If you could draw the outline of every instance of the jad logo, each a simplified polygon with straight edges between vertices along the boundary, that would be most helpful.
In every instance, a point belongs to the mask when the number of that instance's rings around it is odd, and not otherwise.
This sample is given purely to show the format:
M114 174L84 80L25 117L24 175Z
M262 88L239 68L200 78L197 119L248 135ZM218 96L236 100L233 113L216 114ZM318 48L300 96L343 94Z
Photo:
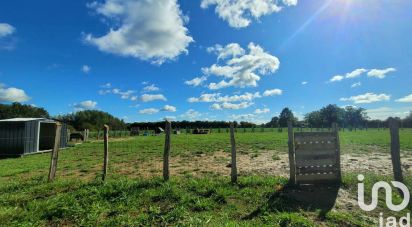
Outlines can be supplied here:
M397 205L393 204L392 199L392 188L390 184L386 182L381 181L374 184L372 188L371 203L369 204L365 204L364 195L364 184L363 182L365 178L363 175L358 175L358 179L361 183L358 183L358 204L362 210L367 211L372 211L377 208L378 202L378 197L379 197L378 193L380 189L384 189L386 197L386 204L389 209L396 212L400 211L404 209L408 206L410 199L410 194L408 189L403 183L395 181L391 181L391 184L396 188L402 191L404 197L402 203ZM394 217L387 217L385 222L382 212L380 213L379 222L379 226L383 227L384 226L391 226L410 227L410 212L404 217L400 217L399 221Z

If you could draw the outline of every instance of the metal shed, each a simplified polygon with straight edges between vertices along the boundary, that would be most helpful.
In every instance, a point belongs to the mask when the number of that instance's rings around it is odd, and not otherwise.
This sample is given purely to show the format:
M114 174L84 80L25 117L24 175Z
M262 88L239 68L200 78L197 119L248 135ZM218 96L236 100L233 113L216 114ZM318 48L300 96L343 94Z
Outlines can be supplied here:
M0 156L18 156L40 152L44 152L53 149L54 144L55 130L54 124L57 122L51 119L39 118L14 118L10 119L0 120ZM66 124L62 123L60 142L60 148L64 148L67 147L68 136Z

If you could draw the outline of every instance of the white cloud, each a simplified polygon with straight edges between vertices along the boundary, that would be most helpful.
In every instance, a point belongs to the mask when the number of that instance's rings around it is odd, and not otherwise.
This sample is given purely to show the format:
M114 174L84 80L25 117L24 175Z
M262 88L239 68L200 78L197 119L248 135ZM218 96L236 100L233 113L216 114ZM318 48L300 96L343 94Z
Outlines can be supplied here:
M155 91L159 91L160 89L153 84L148 86L147 86L142 89L146 92Z
M207 77L206 76L202 76L200 77L196 77L191 80L185 81L186 86L187 85L196 87L201 85L201 84L207 80Z
M249 53L247 54L243 53L233 55L233 50L231 54L227 54L226 48L227 49L229 45L237 45L235 44L230 44L221 49L214 48L214 52L218 55L218 62L220 57L224 56L225 60L224 64L216 63L209 67L201 69L205 75L214 75L218 77L223 77L223 80L217 83L209 83L208 88L214 90L229 87L257 87L261 75L265 75L276 72L278 70L280 63L278 58L267 53L258 45L251 43L248 45Z
M209 107L213 110L221 110L222 108L220 104L219 103L215 103L213 104Z
M2 38L10 35L14 33L16 29L11 25L6 23L0 23L0 38Z
M254 114L242 114L236 115L234 114L229 117L233 119L233 120L242 121L248 121L250 122L255 120L257 116Z
M167 60L172 60L183 53L188 53L187 46L194 41L192 37L188 35L188 30L185 25L189 18L182 14L177 0L107 0L103 3L94 2L88 5L88 6L118 26L111 27L108 33L99 37L89 34L85 35L84 40L88 43L95 46L101 51L118 55L132 57L149 61L156 64L161 64Z
M409 95L408 95L402 98L396 100L396 102L399 102L408 103L412 102L412 94L411 94Z
M157 101L155 100L167 101L166 97L164 95L160 94L143 94L140 98L141 101L146 102Z
M282 95L283 91L279 89L273 89L271 90L266 90L263 94L263 96L267 97L268 96Z
M113 86L109 83L106 84L101 86L103 88L108 88L105 90L99 90L99 94L101 95L112 94L118 95L122 98L120 99L127 99L133 101L135 101L139 98L136 96L132 94L134 94L137 92L133 90L128 90L124 91L120 89L117 88L109 89Z
M229 57L232 57L230 58L241 56L245 54L245 51L239 44L235 43L231 43L224 47L220 46L222 45L217 44L213 47L209 47L207 48L207 52L212 53L214 53L218 55L218 59L225 59Z
M226 109L236 110L240 109L244 109L249 107L255 103L247 102L235 103L225 102L224 102L220 104L218 103L216 103L211 106L211 109L217 110Z
M87 65L83 65L81 69L82 72L87 74L88 73L91 71L91 67Z
M385 69L373 69L369 71L367 75L369 76L367 77L375 77L380 79L384 79L387 75L385 75L391 72L395 72L397 70L394 68L387 68Z
M148 115L154 114L159 112L159 109L151 108L146 108L148 109L143 109L138 112L141 114L150 114Z
M363 84L360 82L358 82L353 84L352 83L351 88L359 87Z
M106 83L106 84L99 86L102 88L107 88L108 89L112 87L111 83Z
M31 98L26 94L24 90L12 87L8 87L8 89L5 85L1 84L0 85L0 102L25 102L30 100Z
M84 101L79 103L74 103L73 106L76 111L88 110L95 109L97 105L97 102L89 100L86 100L88 101Z
M188 102L194 103L195 102L234 102L247 101L251 101L255 99L256 98L260 98L261 96L259 92L251 93L247 92L241 95L223 96L219 93L203 94L199 96L201 97L195 98L197 97L192 97L188 99Z
M264 108L262 109L256 109L254 113L257 114L263 114L271 112L270 111L270 109L268 108Z
M303 81L301 84L301 85L305 85L309 83L307 81Z
M215 11L219 16L219 17L228 22L231 27L240 28L246 27L250 25L252 21L252 18L258 21L260 17L281 11L282 7L280 1L274 0L257 0L253 1L249 0L202 0L201 6L204 10L210 6L216 5ZM286 6L293 6L297 5L297 0L282 0L283 4Z
M384 94L377 94L371 93L367 93L365 94L356 96L352 96L348 98L341 98L340 101L351 101L355 103L356 104L364 104L390 100L390 95Z
M351 78L356 78L360 76L364 73L368 71L369 70L362 68L358 68L360 69L355 69L355 70L351 72L346 74L345 77L346 78L350 79Z
M176 110L177 110L175 106L167 105L166 105L160 110L168 112L176 112Z
M193 110L194 109L189 109L189 110L185 112L185 113L181 115L181 118L185 119L194 120L198 120L201 116L202 114L197 111Z
M389 107L382 107L378 108L372 109L367 109L366 112L368 116L372 119L386 120L389 117L398 117L403 118L407 117L411 113L412 107L398 108L397 109Z
M345 78L343 77L345 76L337 75L333 77L328 81L331 82L336 82L341 81Z
M382 79L385 78L387 73L396 71L396 69L395 68L379 69L372 69L370 70L362 68L357 68L359 69L356 69L351 72L347 73L343 76L341 75L337 75L333 77L328 81L331 82L336 82L341 81L345 79L351 79L360 77L362 74L367 73L368 77L374 77Z

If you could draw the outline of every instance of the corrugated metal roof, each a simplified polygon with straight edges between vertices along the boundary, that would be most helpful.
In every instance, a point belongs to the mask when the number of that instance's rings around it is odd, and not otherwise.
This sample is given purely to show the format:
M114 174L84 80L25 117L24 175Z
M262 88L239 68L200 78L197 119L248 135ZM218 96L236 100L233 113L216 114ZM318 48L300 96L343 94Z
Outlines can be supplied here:
M0 122L24 122L29 121L44 120L49 120L45 118L13 118L11 119L6 119L0 120Z

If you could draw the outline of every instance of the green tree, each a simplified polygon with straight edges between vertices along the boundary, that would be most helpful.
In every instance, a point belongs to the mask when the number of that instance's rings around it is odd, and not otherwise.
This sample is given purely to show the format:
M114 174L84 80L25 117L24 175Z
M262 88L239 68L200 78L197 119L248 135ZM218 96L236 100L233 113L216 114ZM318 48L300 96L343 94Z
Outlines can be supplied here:
M48 112L45 109L37 107L30 105L22 104L15 102L10 105L2 104L0 104L0 119L19 118L49 118L50 116Z
M111 130L123 130L127 129L127 124L122 120L113 116L110 114L102 111L94 110L87 110L85 111L81 111L71 114L56 117L65 122L66 122L72 126L77 130L81 130L88 129L94 131L101 130L106 123L109 126Z
M288 121L291 120L294 125L297 120L294 116L292 111L288 108L284 108L281 112L279 118L279 126L282 127L287 127L288 125Z
M332 123L337 123L341 125L343 122L344 124L343 118L344 114L344 110L336 105L329 104L328 106L321 108L320 113L320 115L322 119L324 125L322 126L331 127Z

